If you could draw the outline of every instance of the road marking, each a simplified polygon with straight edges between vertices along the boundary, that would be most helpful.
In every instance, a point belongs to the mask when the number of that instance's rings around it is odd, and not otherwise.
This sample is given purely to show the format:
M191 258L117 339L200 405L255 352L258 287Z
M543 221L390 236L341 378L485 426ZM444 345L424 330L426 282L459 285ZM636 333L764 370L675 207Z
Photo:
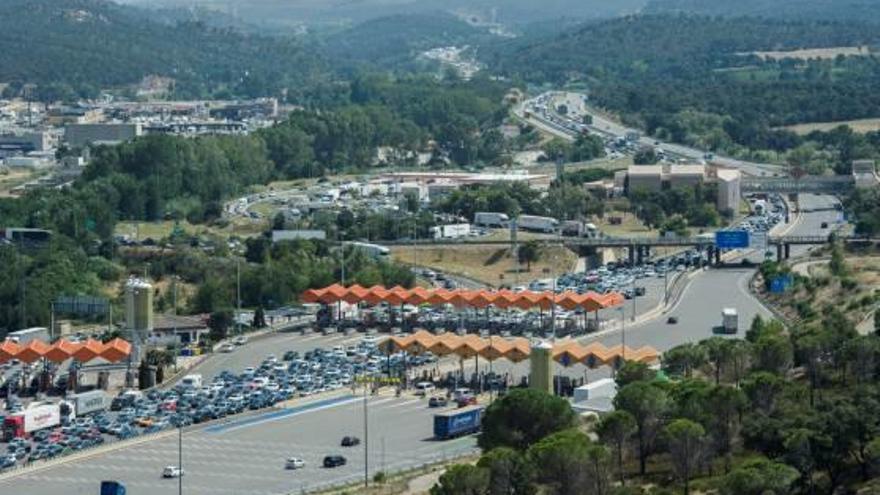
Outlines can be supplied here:
M359 398L350 396L343 396L307 404L292 408L243 419L224 424L209 427L202 431L209 433L224 433L262 424L276 421L299 415L337 407L360 400Z
M387 407L383 408L384 409L389 409L401 407L423 402L423 400L421 399L413 399L391 405Z

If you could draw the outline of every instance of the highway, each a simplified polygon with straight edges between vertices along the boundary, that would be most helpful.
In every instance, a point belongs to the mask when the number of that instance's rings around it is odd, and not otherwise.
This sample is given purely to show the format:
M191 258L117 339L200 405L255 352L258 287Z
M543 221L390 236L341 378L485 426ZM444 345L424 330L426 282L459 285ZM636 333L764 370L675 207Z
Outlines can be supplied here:
M601 115L587 105L582 94L567 92L552 92L553 100L567 105L571 113L572 109L579 114L590 114L593 118L593 124L586 127L591 131L616 138L624 137L631 133L643 133L639 130L627 127ZM771 176L779 173L781 169L778 165L748 162L728 157L712 156L712 162L727 167L738 168L744 173L756 176ZM659 141L651 137L642 136L639 140L639 145L653 148L658 147L671 154L696 161L703 161L706 151L678 144ZM515 107L514 114L519 118L527 121L550 133L566 139L574 139L576 133L545 119L533 112L529 118L525 117L525 111L533 100L528 100Z
M258 413L245 419L232 417L228 426L201 426L184 434L184 493L245 495L298 493L325 485L358 480L363 476L363 447L344 449L338 446L342 435L363 436L363 400L345 389L332 397L296 399L284 410ZM115 445L111 451L83 452L83 456L60 460L49 466L0 481L0 492L34 495L94 494L101 479L121 479L133 494L148 495L174 493L177 481L160 479L161 467L177 464L177 435L172 434L140 443ZM624 341L631 347L650 345L662 351L685 342L696 342L712 335L711 328L719 324L722 307L736 307L740 313L740 338L756 313L769 318L769 313L749 292L748 283L755 270L750 268L728 268L697 271L670 313L634 325L627 321ZM406 394L400 397L384 395L369 398L370 473L398 470L472 451L476 445L473 437L444 442L431 442L431 413L424 400ZM239 370L257 364L270 353L280 356L283 352L354 343L362 337L358 334L325 336L318 334L280 333L257 338L232 353L212 357L194 370L209 380L223 369ZM833 197L802 195L801 207L813 211L803 214L787 234L806 235L822 232L821 222L836 223L839 212L825 209L834 203ZM528 370L527 361L515 365L501 359L492 364L495 371L522 377ZM595 336L584 338L583 342L598 341L608 346L620 344L624 333L615 328ZM590 371L578 364L563 371L573 377L588 375L590 380L610 375L608 367ZM343 453L350 463L344 467L329 470L318 466L324 455ZM287 456L303 457L308 465L301 471L287 471L282 468ZM792 257L805 253L807 246L792 246ZM675 325L666 324L666 315L675 315L680 321ZM641 311L653 306L640 297ZM475 360L468 360L465 367L472 369ZM629 318L631 301L624 308ZM487 363L480 362L480 370L488 369ZM445 365L457 364L447 358Z

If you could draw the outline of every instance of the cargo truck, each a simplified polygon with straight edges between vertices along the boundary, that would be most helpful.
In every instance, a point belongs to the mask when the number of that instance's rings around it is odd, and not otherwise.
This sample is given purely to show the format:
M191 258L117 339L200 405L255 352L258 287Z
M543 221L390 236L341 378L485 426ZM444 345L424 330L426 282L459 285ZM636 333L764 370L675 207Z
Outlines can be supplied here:
M736 308L724 308L722 311L722 329L724 333L733 334L738 333L738 314Z
M38 405L33 405L25 410L8 416L4 418L3 427L3 435L4 441L10 441L15 438L25 438L36 431L57 426L61 423L61 413L59 404L42 404Z
M455 239L469 236L471 233L471 228L470 224L455 224L451 225L446 225L431 227L431 231L433 239Z
M92 391L75 394L67 397L67 399L73 406L73 410L76 416L82 416L100 411L104 411L107 407L107 398L106 393L102 390L92 390Z
M509 224L510 219L507 214L492 212L476 212L474 218L474 225L488 227L506 228Z
M458 409L435 414L434 417L434 437L439 440L444 440L464 435L469 435L477 432L481 429L482 406L469 406Z
M559 224L558 220L548 217L525 215L520 215L517 220L517 225L520 229L547 233L551 233L555 231Z

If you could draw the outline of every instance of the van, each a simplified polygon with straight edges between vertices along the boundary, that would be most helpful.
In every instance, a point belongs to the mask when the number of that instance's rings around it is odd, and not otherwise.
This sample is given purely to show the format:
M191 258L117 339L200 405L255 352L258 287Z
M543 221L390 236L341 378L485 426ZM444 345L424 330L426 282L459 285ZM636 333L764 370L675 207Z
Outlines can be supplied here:
M433 383L429 382L419 382L416 386L415 395L420 396L427 396L435 390Z

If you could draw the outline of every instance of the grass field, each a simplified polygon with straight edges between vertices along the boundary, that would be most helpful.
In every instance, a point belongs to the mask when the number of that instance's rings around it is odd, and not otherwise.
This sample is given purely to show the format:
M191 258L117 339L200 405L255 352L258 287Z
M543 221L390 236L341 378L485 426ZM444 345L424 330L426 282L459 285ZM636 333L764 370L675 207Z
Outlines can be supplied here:
M815 131L828 132L840 126L847 126L857 133L865 133L875 131L880 131L880 118L874 118L870 119L864 119L845 121L815 123L801 124L783 127L799 135L805 135Z
M531 280L551 277L551 275L573 270L577 261L575 254L565 248L556 246L542 248L540 260L532 264L530 272L524 264L517 278L516 259L511 256L507 247L498 245L485 246L425 247L392 247L392 259L405 264L413 264L477 280L491 286L525 284Z
M842 47L820 48L806 49L787 51L774 51L752 52L752 54L766 60L799 59L799 60L822 59L833 59L839 56L866 56L871 54L869 47L865 46L855 46L851 47Z
M0 197L7 197L11 196L11 190L16 187L36 177L36 173L30 170L22 169L12 169L6 170L4 169L0 174Z
M216 235L222 237L238 236L243 237L251 237L260 233L265 227L264 222L250 222L246 220L237 221L224 228L220 228L203 225L194 225L184 221L179 224L184 232L190 235ZM167 237L172 233L174 226L174 221L162 221L158 222L121 222L117 224L115 232L118 235L126 235L134 239L141 240L149 238L157 241Z

